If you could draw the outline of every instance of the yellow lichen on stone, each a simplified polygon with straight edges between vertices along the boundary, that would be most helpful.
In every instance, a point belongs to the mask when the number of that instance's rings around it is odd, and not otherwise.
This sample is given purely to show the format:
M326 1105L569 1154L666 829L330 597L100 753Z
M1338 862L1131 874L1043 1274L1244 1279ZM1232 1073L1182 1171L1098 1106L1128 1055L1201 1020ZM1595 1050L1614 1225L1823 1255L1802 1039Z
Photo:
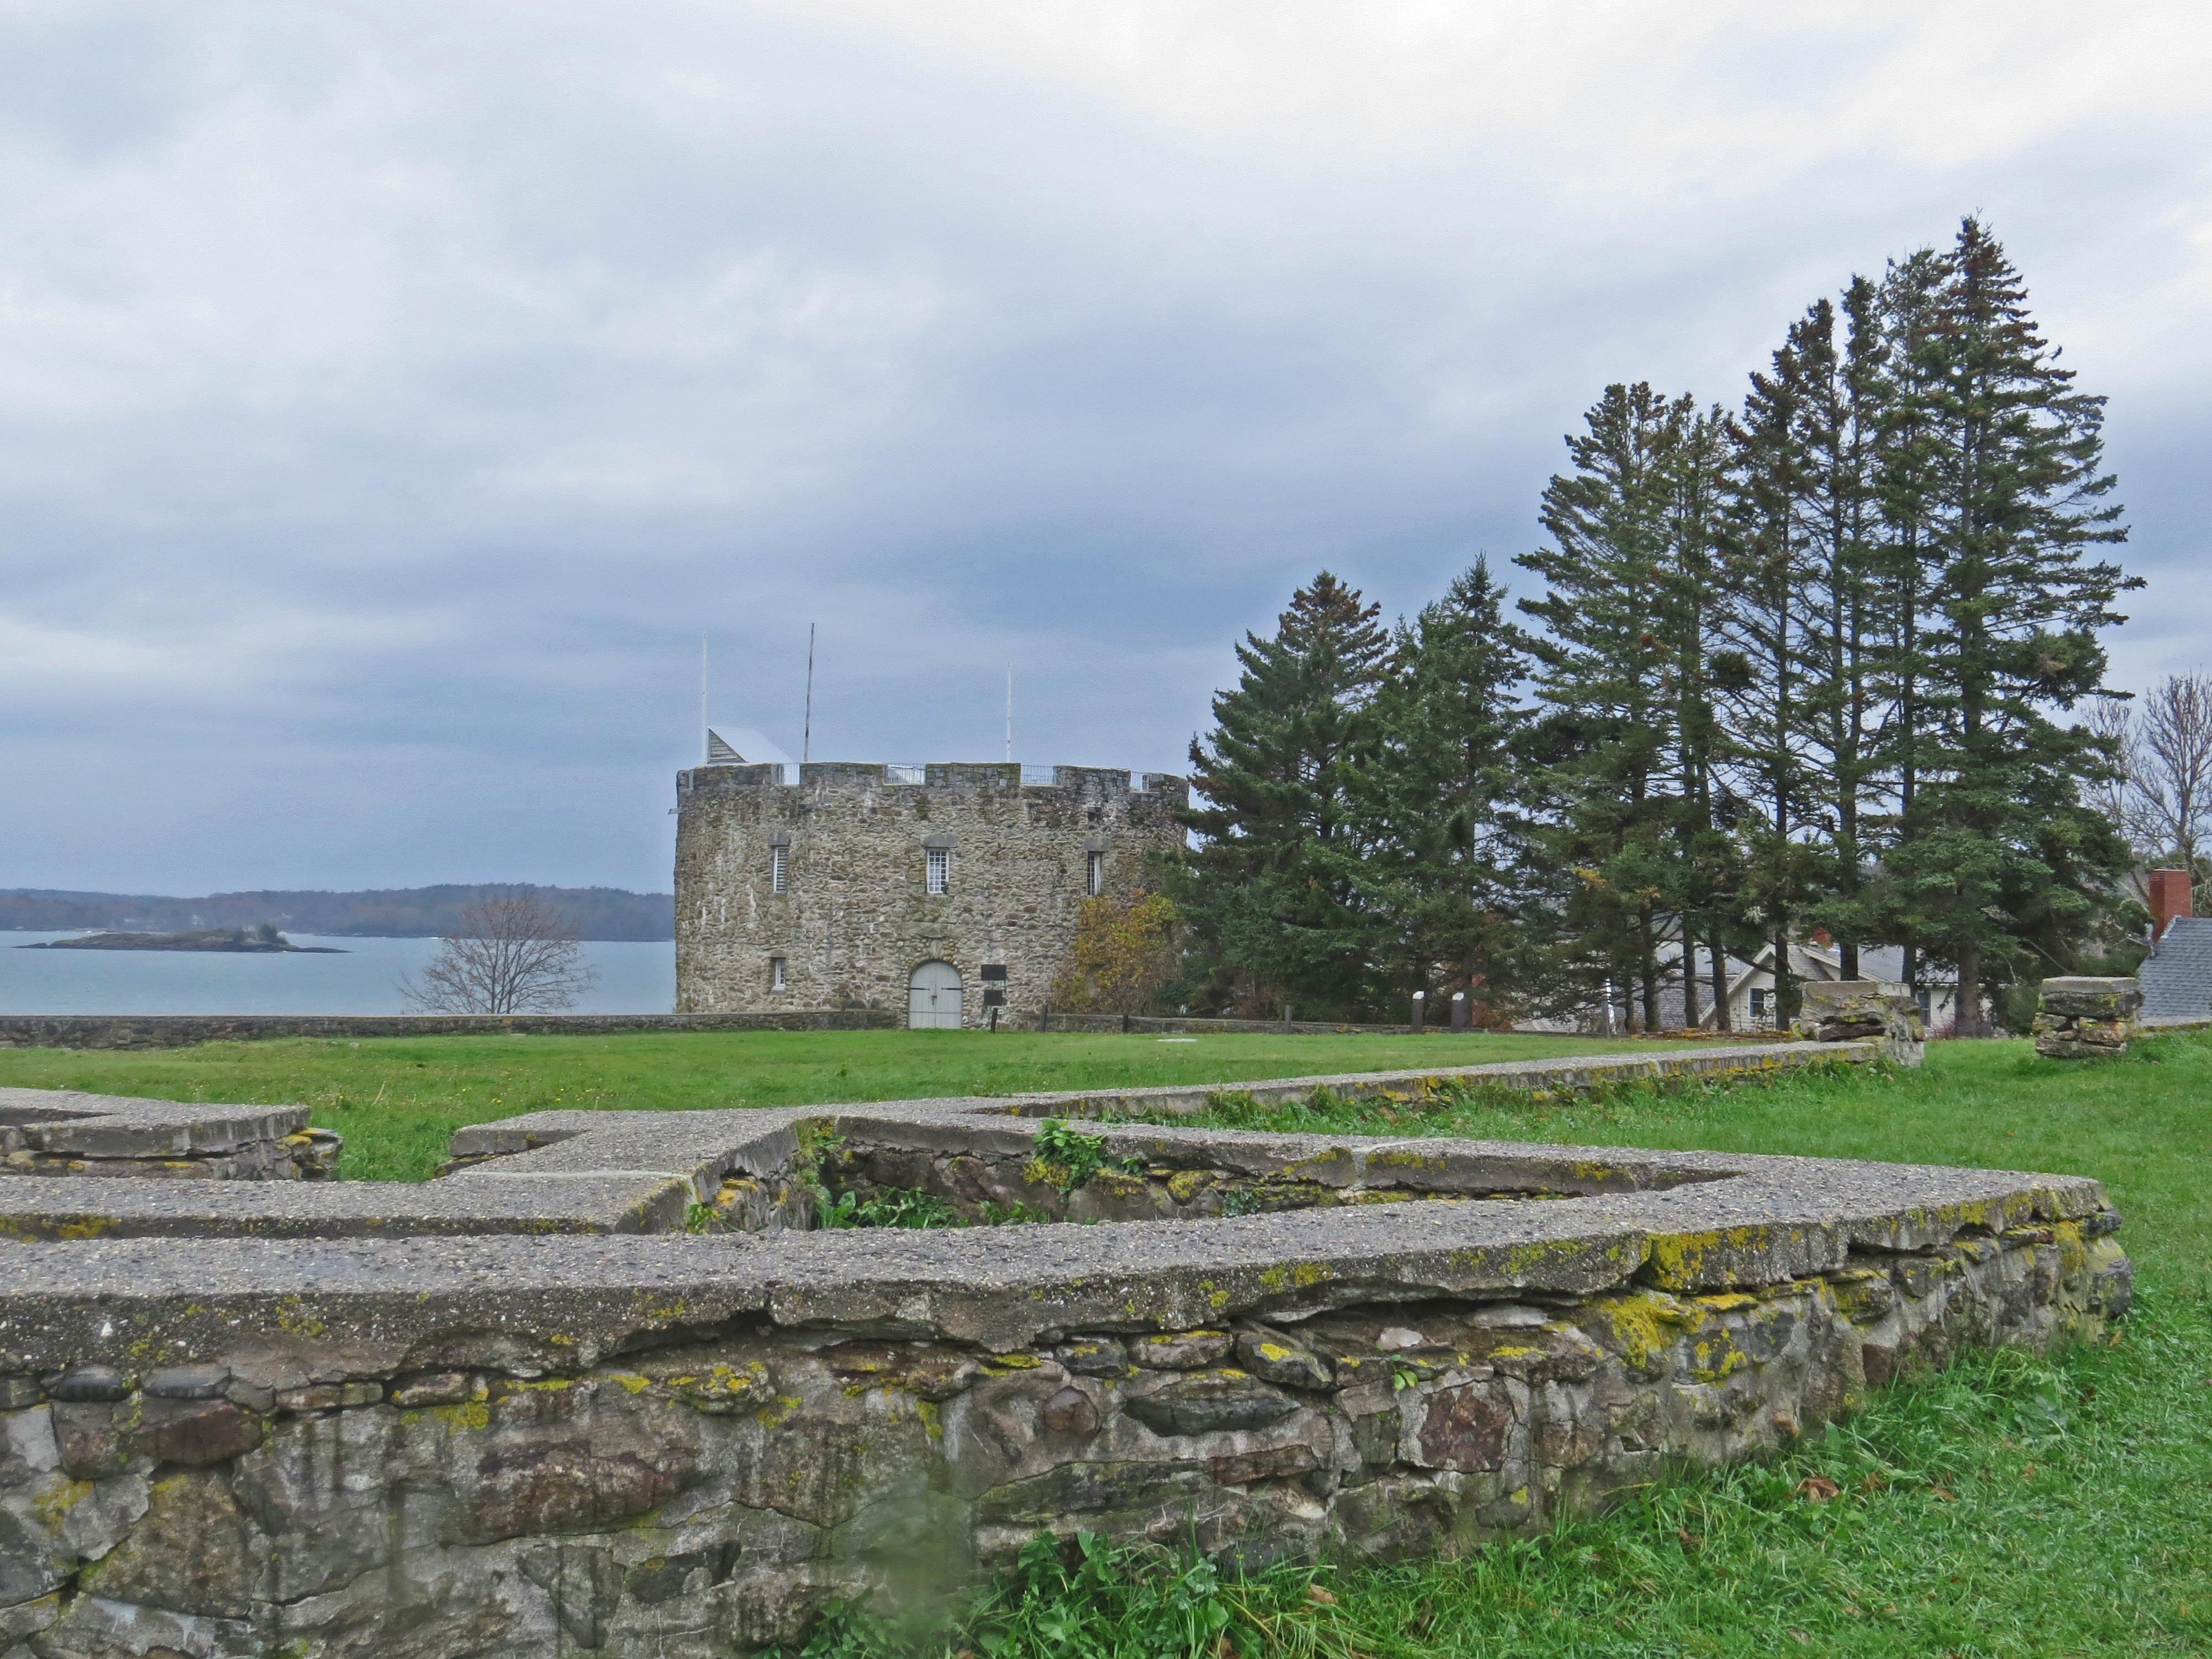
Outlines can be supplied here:
M2063 1221L2052 1224L2051 1231L2059 1252L2059 1262L2062 1279L2071 1285L2086 1272L2088 1261L2088 1242L2079 1222Z
M306 1312L301 1299L295 1296L289 1296L280 1299L276 1306L276 1322L281 1329L295 1336L319 1337L325 1334L325 1324L318 1317Z
M1738 1291L1732 1291L1704 1294L1693 1298L1697 1305L1719 1314L1758 1305L1761 1298L1757 1295Z
M91 1482L64 1477L57 1485L40 1490L32 1499L32 1508L41 1522L51 1530L59 1532L76 1504L94 1493L94 1489Z
M803 1406L803 1400L796 1395L785 1395L760 1408L756 1413L756 1419L763 1427L775 1428Z
M1594 1298L1586 1305L1612 1339L1610 1344L1630 1368L1641 1371L1653 1370L1680 1333L1696 1322L1694 1316L1674 1297L1662 1291L1634 1291Z

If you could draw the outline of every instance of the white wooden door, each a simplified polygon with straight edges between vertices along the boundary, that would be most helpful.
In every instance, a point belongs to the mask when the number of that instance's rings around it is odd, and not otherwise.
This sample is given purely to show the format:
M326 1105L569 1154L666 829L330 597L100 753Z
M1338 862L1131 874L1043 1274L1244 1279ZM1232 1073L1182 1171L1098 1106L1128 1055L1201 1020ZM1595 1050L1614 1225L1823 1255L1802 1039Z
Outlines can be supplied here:
M909 980L909 1027L913 1029L959 1029L962 1024L962 982L957 969L942 960L926 962L915 968Z

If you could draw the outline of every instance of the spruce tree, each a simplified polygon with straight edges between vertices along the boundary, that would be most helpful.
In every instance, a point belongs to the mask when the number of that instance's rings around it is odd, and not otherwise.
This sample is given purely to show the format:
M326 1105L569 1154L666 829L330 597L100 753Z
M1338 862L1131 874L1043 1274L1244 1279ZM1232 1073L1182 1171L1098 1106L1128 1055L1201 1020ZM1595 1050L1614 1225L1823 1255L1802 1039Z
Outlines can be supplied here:
M1539 959L1533 946L1527 873L1523 738L1529 718L1515 695L1527 668L1525 636L1502 615L1504 592L1481 559L1395 635L1393 670L1373 702L1376 750L1359 777L1367 861L1361 876L1368 911L1389 921L1382 949L1395 993L1464 991L1473 1003L1492 1007L1523 1001L1539 990Z
M1743 857L1740 914L1772 951L1777 1024L1787 1023L1796 1006L1790 946L1822 884L1822 849L1814 837L1805 737L1812 709L1811 635L1802 614L1814 564L1799 507L1808 493L1808 456L1801 442L1806 374L1795 331L1767 373L1754 374L1737 432L1733 558L1737 579L1727 629L1734 647L1717 659L1718 676L1728 700L1730 748L1737 793L1748 808L1736 824Z
M2111 609L2119 592L2138 584L2095 550L2125 538L2102 462L2102 399L2080 392L2033 323L2020 276L1984 226L1969 217L1941 266L1941 280L1895 347L1905 359L1919 508L1925 513L1924 621L1911 664L1919 710L1912 743L1913 793L1887 857L1893 926L1956 972L1959 1031L1984 1032L1984 994L2094 929L2102 891L2125 869L2125 852L2109 824L2081 802L2081 783L2108 764L2090 730L2052 718L2101 692L2106 659L2096 632L2124 620Z
M1887 349L1877 286L1856 276L1841 295L1842 343L1837 343L1838 307L1821 300L1790 331L1787 352L1777 365L1793 374L1799 517L1805 541L1806 577L1802 622L1806 633L1805 746L1808 796L1830 849L1823 872L1826 893L1813 914L1838 939L1842 978L1860 977L1859 947L1870 923L1863 896L1872 823L1880 811L1881 710L1877 682L1885 635L1876 601L1880 527L1878 487Z
M1698 415L1685 396L1670 410L1675 428L1667 451L1668 534L1659 575L1660 635L1667 659L1660 671L1662 687L1671 699L1671 815L1674 867L1667 900L1676 914L1686 1026L1700 1024L1695 954L1701 937L1711 951L1716 1024L1723 1030L1730 1026L1724 963L1729 917L1738 902L1738 861L1722 815L1727 736L1718 718L1717 670L1723 647L1729 586L1725 565L1733 443L1729 421L1717 407Z
M1923 956L1911 909L1898 901L1893 877L1894 848L1913 839L1923 824L1921 787L1936 755L1930 697L1929 594L1939 564L1936 535L1943 445L1937 421L1943 369L1937 354L1912 347L1940 332L1938 314L1947 276L1944 257L1930 247L1892 264L1880 289L1879 303L1886 348L1877 373L1875 488L1879 525L1868 562L1876 641L1873 669L1878 702L1883 711L1873 762L1889 808L1875 832L1885 849L1863 911L1869 923L1901 947L1903 979L1916 990L1923 982Z
M1537 698L1547 712L1537 739L1549 757L1546 785L1550 807L1541 841L1559 881L1570 959L1579 967L1584 992L1617 982L1637 991L1646 1028L1658 1021L1658 923L1680 886L1671 769L1678 708L1666 674L1673 657L1666 626L1672 614L1664 586L1672 544L1674 473L1688 410L1643 385L1611 385L1586 415L1586 430L1566 440L1574 471L1550 479L1540 514L1553 544L1516 560L1546 581L1544 597L1520 603L1547 631L1532 641Z
M1214 697L1215 730L1191 744L1192 785L1203 801L1184 820L1205 838L1186 862L1174 894L1195 939L1216 966L1212 999L1249 1012L1274 1013L1285 1000L1318 1016L1358 1011L1370 999L1378 919L1367 911L1360 882L1364 847L1354 789L1374 743L1370 704L1387 670L1391 641L1359 593L1325 570L1294 594L1272 638L1249 634L1237 653L1243 669L1237 686Z

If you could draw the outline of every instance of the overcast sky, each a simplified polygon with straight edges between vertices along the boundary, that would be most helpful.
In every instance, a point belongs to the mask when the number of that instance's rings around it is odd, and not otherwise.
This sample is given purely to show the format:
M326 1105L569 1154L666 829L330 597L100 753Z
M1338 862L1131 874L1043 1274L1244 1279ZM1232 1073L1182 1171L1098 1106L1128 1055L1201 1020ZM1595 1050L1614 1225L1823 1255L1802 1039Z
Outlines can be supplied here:
M0 884L172 891L504 878L667 887L673 771L696 758L699 634L711 637L716 720L757 726L798 752L807 624L817 622L817 758L998 759L1011 662L1018 758L1175 770L1240 637L1325 564L1396 612L1417 608L1479 551L1503 564L1536 541L1535 501L1581 411L1616 378L1732 401L1804 304L1983 212L2024 270L2038 313L2087 388L2110 395L2109 442L2147 588L2113 644L2124 684L2211 660L2212 12L2199 4L1595 5L959 0L126 4L0 3Z

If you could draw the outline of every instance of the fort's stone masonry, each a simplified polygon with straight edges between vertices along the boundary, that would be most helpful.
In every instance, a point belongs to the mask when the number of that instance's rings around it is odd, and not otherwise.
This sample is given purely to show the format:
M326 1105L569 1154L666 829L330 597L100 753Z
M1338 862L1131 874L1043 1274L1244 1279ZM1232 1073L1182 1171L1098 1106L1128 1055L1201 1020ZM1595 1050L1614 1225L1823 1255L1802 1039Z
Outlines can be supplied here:
M1070 951L1093 852L1103 855L1104 891L1122 897L1145 884L1148 860L1182 844L1175 812L1188 804L1187 784L1176 777L1096 769L1055 766L1051 785L1024 784L1017 764L930 764L923 783L890 782L884 766L823 763L805 765L793 786L773 766L708 766L679 774L676 897L678 1009L682 1013L855 1006L892 1010L904 1023L911 973L923 962L950 962L961 975L963 1024L974 1028L990 1022L986 992L1002 993L1000 1019L1034 1026ZM933 848L950 854L949 891L936 896L927 891L927 857ZM772 890L777 846L785 854L786 890ZM773 963L785 963L780 988Z
M1005 1561L1036 1530L1180 1537L1240 1559L1451 1552L1587 1510L1675 1459L1714 1464L1769 1449L1850 1409L1872 1385L1972 1347L2093 1337L2127 1306L2130 1273L2102 1188L2080 1176L1486 1142L1240 1133L1097 1120L1102 1174L1079 1183L1039 1149L1038 1120L1190 1104L1203 1091L1130 1091L781 1110L532 1114L457 1133L454 1174L420 1188L52 1177L0 1179L0 1656L15 1659L173 1653L318 1659L642 1652L704 1659L793 1638L827 1596L931 1583ZM969 1209L1003 1200L1122 1224L1031 1224L927 1233L809 1231L821 1182L860 1190L922 1188ZM73 1118L127 1152L131 1133L208 1144L266 1138L284 1111L15 1093L0 1120ZM1220 1085L1243 1093L1328 1085L1418 1097L1439 1073ZM1814 1044L1723 1050L1770 1066ZM1872 1044L1827 1048L1829 1061L1869 1058Z

